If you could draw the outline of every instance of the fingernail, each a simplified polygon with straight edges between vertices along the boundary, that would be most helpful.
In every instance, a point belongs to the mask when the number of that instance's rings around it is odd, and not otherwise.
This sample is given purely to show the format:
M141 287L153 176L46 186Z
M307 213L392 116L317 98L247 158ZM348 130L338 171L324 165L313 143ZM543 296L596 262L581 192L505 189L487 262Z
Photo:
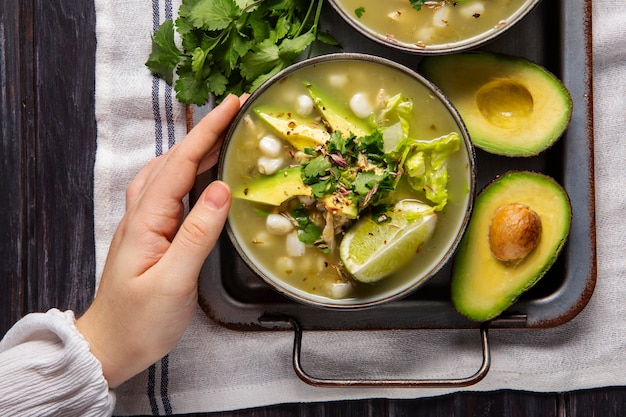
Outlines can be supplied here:
M219 209L223 207L229 200L230 196L230 190L228 186L223 182L215 181L209 185L207 189L204 194L204 203L210 208L215 209Z

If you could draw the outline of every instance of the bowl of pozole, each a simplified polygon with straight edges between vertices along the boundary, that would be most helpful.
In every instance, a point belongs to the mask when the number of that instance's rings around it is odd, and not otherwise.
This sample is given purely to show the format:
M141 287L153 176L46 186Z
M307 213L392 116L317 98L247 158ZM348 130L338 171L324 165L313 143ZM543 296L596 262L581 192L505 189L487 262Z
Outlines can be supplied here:
M502 1L480 0L441 0L437 1L417 0L330 0L330 4L346 23L366 37L386 46L406 52L417 54L441 54L457 52L476 48L500 36L531 12L541 0L510 0Z
M227 224L228 235L238 254L258 276L277 291L300 302L331 308L364 308L406 296L432 278L451 257L464 232L471 210L475 185L474 156L467 132L455 109L436 88L421 76L401 65L379 57L348 53L324 55L295 64L270 79L254 92L242 107L227 134L218 167L218 177L229 184L233 191L233 200Z

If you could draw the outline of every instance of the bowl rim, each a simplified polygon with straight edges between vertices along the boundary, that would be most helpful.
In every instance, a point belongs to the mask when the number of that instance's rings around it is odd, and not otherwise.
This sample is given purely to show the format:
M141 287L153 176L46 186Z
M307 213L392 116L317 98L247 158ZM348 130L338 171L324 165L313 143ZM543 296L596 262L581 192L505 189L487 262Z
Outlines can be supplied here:
M427 44L422 47L405 42L390 39L363 24L338 4L338 0L329 0L328 3L341 18L346 23L357 32L369 39L381 45L406 53L416 55L442 55L462 52L475 49L493 41L501 36L515 26L534 10L542 0L528 0L513 14L511 19L507 20L506 24L497 30L488 30L478 35L463 40L446 43L430 45Z
M263 281L275 290L288 298L301 303L323 308L345 310L355 310L369 308L406 297L432 278L451 260L466 231L473 210L477 181L475 149L471 142L469 133L459 113L450 101L437 86L415 71L404 65L383 57L363 53L347 52L337 52L305 59L289 66L268 79L248 97L231 123L225 135L217 165L217 180L223 180L223 171L228 147L239 125L256 99L277 83L294 73L308 67L329 62L344 61L368 62L389 67L403 73L423 85L444 106L459 128L467 152L469 177L467 205L463 219L454 239L443 255L428 272L411 280L406 284L394 291L388 291L379 297L359 302L343 302L305 292L277 278L268 277L248 256L232 229L229 213L225 228L229 239L235 250L247 266Z

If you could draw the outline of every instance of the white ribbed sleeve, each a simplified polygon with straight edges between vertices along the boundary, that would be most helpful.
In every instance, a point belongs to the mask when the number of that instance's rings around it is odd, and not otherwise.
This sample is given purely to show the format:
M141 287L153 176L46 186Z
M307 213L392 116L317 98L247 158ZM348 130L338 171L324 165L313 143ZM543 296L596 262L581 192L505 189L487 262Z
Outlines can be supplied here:
M33 313L26 316L15 324L0 342L0 416L108 416L112 414L115 403L115 394L110 390L103 376L100 362L91 354L88 343L75 327L75 318L72 311L62 312L53 308L46 313Z

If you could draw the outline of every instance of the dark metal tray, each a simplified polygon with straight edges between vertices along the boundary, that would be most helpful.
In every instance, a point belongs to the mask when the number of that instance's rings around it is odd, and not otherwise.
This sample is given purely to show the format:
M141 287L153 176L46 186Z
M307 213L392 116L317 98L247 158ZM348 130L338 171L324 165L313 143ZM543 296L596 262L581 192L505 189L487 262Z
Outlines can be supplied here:
M564 81L572 96L574 107L572 119L564 136L551 148L538 156L530 158L511 158L496 156L477 150L478 190L498 175L510 170L524 169L546 173L563 185L571 198L573 217L569 239L558 260L544 278L489 327L546 328L560 325L572 319L585 307L594 289L596 277L596 265L591 78L591 2L571 2L551 0L542 2L523 22L483 49L525 57L544 66ZM288 316L306 330L415 329L476 329L481 325L465 319L455 311L450 299L450 265L444 268L424 286L404 299L368 309L353 311L327 310L297 303L277 293L252 272L239 257L224 234L204 265L199 282L200 305L210 318L221 325L237 330L265 330L271 328L258 319L265 316ZM421 57L392 51L363 37L344 24L331 8L326 5L322 23L342 44L345 51L366 53L387 57L415 69ZM215 175L211 172L198 178L196 189L202 189ZM206 109L193 109L192 119L206 113Z

